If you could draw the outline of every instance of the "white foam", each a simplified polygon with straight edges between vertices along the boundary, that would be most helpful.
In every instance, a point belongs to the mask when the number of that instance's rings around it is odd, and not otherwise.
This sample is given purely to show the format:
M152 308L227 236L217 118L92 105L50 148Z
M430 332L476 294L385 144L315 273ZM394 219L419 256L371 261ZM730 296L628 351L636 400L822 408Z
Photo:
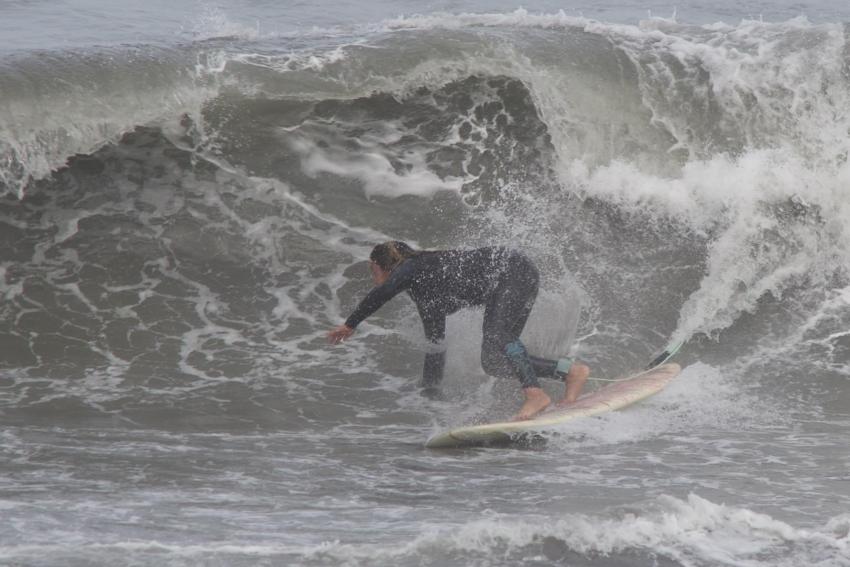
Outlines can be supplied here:
M18 282L11 284L9 281L8 266L3 263L0 267L0 291L7 302L22 294L23 292L23 281L21 278ZM0 308L0 319L2 316L3 310Z
M303 137L292 140L289 145L302 156L302 167L305 173L314 177L324 173L336 175L345 178L353 178L360 181L367 196L379 195L393 197L406 195L431 196L440 191L459 192L465 180L457 177L442 178L429 170L425 162L425 152L409 151L401 156L393 156L406 166L403 170L397 169L390 160L392 139L370 140L364 137L357 140L360 146L356 151L329 148L323 148L313 139Z
M699 430L709 434L713 432L721 435L745 427L753 429L774 426L782 415L764 399L759 399L741 390L739 380L734 376L722 373L714 367L701 363L688 365L662 392L624 410L603 414L590 419L579 420L554 428L548 443L567 451L573 448L639 442L661 438L669 438ZM591 379L589 387L597 387Z
M768 293L780 298L785 289L805 279L812 285L827 279L850 260L850 232L843 228L850 215L844 188L850 172L845 167L833 173L811 168L803 157L788 149L751 151L738 158L719 156L710 160L690 162L682 170L681 177L666 179L644 173L630 163L618 162L591 172L583 167L573 167L570 176L585 191L626 208L650 211L680 226L685 233L692 231L709 240L706 274L698 290L694 292L682 308L678 325L678 339L685 340L696 332L707 333L730 326L741 313L754 310L760 297ZM795 209L823 215L825 222L817 222L812 215L797 218L787 215Z
M256 53L236 54L232 56L232 60L242 63L281 72L300 71L309 70L315 72L323 71L327 66L336 64L348 58L347 45L340 45L324 51L312 49L300 51L294 51L285 55L272 55Z
M23 560L36 554L41 558L55 556L72 557L84 554L89 557L117 553L136 555L151 554L166 560L170 557L194 558L212 556L259 557L285 556L298 561L336 561L354 565L399 562L415 558L436 560L448 556L460 561L466 558L521 561L535 557L543 560L542 542L553 539L571 551L587 557L637 553L665 557L685 565L737 565L751 567L795 567L802 565L833 567L850 564L850 542L847 535L848 515L831 518L824 527L800 528L747 508L715 503L693 493L682 499L664 495L639 506L640 511L614 512L607 516L566 513L558 518L485 513L482 519L456 525L438 524L419 526L420 535L411 540L378 542L357 544L332 541L309 545L263 542L210 542L188 543L136 540L95 543L74 535L73 542L48 545L6 545L0 548L0 557L10 560Z
M628 53L638 71L644 105L651 110L653 121L664 126L677 140L671 151L686 151L689 157L678 175L663 177L644 170L635 162L618 160L594 170L581 162L568 164L564 177L589 193L629 208L647 209L710 239L705 279L683 307L678 325L677 338L684 341L695 333L710 333L730 326L741 313L755 311L759 298L768 293L780 298L786 289L805 279L814 288L847 263L850 235L846 230L848 215L846 188L850 172L845 159L850 146L845 132L850 124L842 110L850 100L843 69L844 35L840 25L814 25L802 18L778 24L751 21L732 26L687 27L671 25L615 26L594 23L586 29L609 36ZM718 153L717 135L740 142L743 148L735 155ZM823 223L786 214L795 208L823 215ZM718 133L711 136L693 134L700 128L715 128ZM692 106L702 109L704 116L680 110ZM709 97L717 109L709 107Z
M574 27L586 25L591 20L578 16L569 16L562 10L552 14L540 13L532 13L522 7L511 12L505 13L434 13L423 15L401 16L397 18L384 20L381 25L386 30L456 29L472 27L506 27L553 28Z
M669 558L684 565L738 565L750 567L796 567L800 565L834 566L850 564L845 515L831 519L825 527L812 529L799 528L749 509L715 503L691 493L685 500L665 495L642 506L640 512L621 512L614 518L566 513L559 518L522 516L486 513L484 518L455 526L436 525L420 527L421 535L407 542L384 542L372 544L355 544L332 541L310 546L284 545L237 545L226 543L202 545L178 545L153 542L130 542L95 546L102 549L114 548L129 551L166 551L182 557L218 553L245 555L295 554L303 560L335 560L354 565L397 562L410 558L469 557L522 561L534 557L541 559L541 542L551 538L564 544L567 549L587 557L638 553Z
M219 38L236 38L249 40L259 38L261 34L259 20L252 26L235 22L218 6L203 3L201 12L197 20L191 27L192 34L195 39L200 41Z

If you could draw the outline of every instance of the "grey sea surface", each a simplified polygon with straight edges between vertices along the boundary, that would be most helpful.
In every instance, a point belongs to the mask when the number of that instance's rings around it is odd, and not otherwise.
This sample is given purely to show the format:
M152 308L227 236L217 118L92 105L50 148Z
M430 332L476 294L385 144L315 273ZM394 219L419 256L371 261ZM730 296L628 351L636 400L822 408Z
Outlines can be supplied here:
M355 3L18 1L0 3L0 512L0 565L289 565L850 566L850 364L850 231L847 6L837 2L712 4L432 2ZM535 355L577 357L593 368L588 390L642 368L664 345L681 340L681 374L664 391L633 407L556 428L538 443L500 448L426 450L425 439L444 428L510 416L522 400L518 384L485 375L480 364L482 312L467 309L448 319L446 374L439 397L422 397L417 386L427 346L415 308L404 294L385 305L342 345L329 346L324 333L344 320L372 286L366 260L373 245L391 238L425 249L505 245L524 250L541 270L541 290L522 340ZM556 398L564 386L549 380L543 386Z

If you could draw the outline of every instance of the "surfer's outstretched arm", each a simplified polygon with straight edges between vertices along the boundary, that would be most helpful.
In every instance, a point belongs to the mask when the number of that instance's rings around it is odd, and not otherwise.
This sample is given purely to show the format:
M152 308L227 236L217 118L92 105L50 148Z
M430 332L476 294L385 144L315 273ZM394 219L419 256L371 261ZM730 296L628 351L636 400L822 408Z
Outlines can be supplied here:
M345 325L353 329L361 322L370 316L391 299L409 287L414 275L414 268L411 262L405 262L392 271L380 285L376 285L358 305L354 312L346 320Z
M388 301L409 287L413 276L413 267L408 263L404 263L391 273L387 273L380 279L381 283L376 279L376 285L357 306L355 310L342 325L336 327L327 333L328 340L333 344L338 344L351 336L358 325L365 319L373 314Z

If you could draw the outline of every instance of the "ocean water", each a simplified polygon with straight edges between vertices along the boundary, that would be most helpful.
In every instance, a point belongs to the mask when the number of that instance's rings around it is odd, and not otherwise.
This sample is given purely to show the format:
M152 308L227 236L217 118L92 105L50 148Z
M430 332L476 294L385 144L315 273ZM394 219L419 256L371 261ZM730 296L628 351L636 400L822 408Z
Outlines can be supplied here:
M849 6L836 1L660 4L625 1L515 4L476 1L329 3L30 1L0 3L0 566L153 565L473 565L838 567L850 565L850 89ZM517 385L485 376L478 364L481 312L463 312L449 320L449 353L442 399L423 399L416 389L425 345L414 307L402 296L385 306L344 345L329 347L323 335L346 317L371 285L365 260L373 244L393 238L427 249L502 244L522 248L541 267L542 290L524 337L531 351L548 356L571 354L588 362L597 378L614 378L640 368L670 340L683 340L681 375L662 393L630 409L566 425L535 446L448 451L425 450L422 443L440 428L510 415L521 401Z

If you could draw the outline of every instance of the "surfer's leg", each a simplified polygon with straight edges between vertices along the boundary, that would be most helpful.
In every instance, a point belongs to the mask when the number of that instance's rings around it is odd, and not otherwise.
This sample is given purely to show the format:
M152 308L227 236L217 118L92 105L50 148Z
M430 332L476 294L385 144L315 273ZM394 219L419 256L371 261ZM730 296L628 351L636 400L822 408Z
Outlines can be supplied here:
M569 359L562 359L559 362L559 370L558 374L564 377L564 397L558 403L559 406L570 404L577 400L585 383L590 372L590 367L580 362L574 362ZM569 367L564 369L565 364L561 363L563 361L569 361ZM562 370L566 370L565 374Z
M485 336L482 348L482 366L486 373L494 376L508 378L519 378L525 400L522 406L514 416L513 420L524 420L532 417L543 410L551 404L551 400L540 386L524 346L518 339L506 344L504 335L496 330L485 325Z
M486 312L483 331L484 335L481 353L481 362L483 370L489 375L504 378L515 378L519 380L522 387L540 387L534 366L522 342L505 330L494 326Z
M482 368L489 374L501 377L513 376L519 379L526 401L514 417L516 420L528 419L546 408L551 402L549 396L540 388L535 369L525 347L519 338L527 320L536 297L538 286L538 277L536 269L530 263L521 270L509 270L485 307L483 331L484 338L482 346Z
M565 405L575 402L580 394L589 375L590 370L588 366L568 358L552 360L526 354L536 376L551 377L565 381L565 395L558 405ZM535 267L526 257L520 255L520 260L516 265L514 281L525 282L523 277L515 277L520 273L533 273L533 292L531 288L525 291L530 297L530 301L522 305L515 320L515 326L512 330L514 335L518 338L523 330L529 316L538 291L539 276Z
M551 377L565 382L565 393L558 405L563 405L575 402L583 389L590 371L588 366L568 358L553 360L529 355L518 339L528 319L538 292L539 275L533 264L523 256L519 256L509 272L510 277L506 278L505 288L495 295L498 302L496 310L497 315L505 324L510 326L510 333L522 347L524 358L530 362L531 372L538 377Z
M520 291L517 295L528 297L527 301L517 301L510 305L510 309L516 309L516 314L513 318L511 333L518 338L521 334L529 317L538 292L539 282L539 275L533 263L523 255L518 255L513 260L512 271L513 277L509 280L517 283L505 294L510 295L511 291ZM568 358L553 360L528 354L535 376L564 380L570 369L574 364L572 359ZM524 274L531 274L530 278L523 278ZM510 314L505 319L511 319Z
M565 382L565 393L563 398L557 405L564 405L576 401L589 375L590 369L586 364L567 358L562 358L558 360L551 360L530 355L531 362L537 376L542 377L549 377Z
M502 278L485 307L481 359L482 367L488 374L500 377L517 377L523 387L539 387L536 370L533 363L520 339L520 335L530 314L537 292L538 276L532 265L530 270L514 275L518 270L510 270Z
M559 362L558 360L553 360L544 358L529 354L529 358L535 373L538 377L551 378L557 378L556 373Z

